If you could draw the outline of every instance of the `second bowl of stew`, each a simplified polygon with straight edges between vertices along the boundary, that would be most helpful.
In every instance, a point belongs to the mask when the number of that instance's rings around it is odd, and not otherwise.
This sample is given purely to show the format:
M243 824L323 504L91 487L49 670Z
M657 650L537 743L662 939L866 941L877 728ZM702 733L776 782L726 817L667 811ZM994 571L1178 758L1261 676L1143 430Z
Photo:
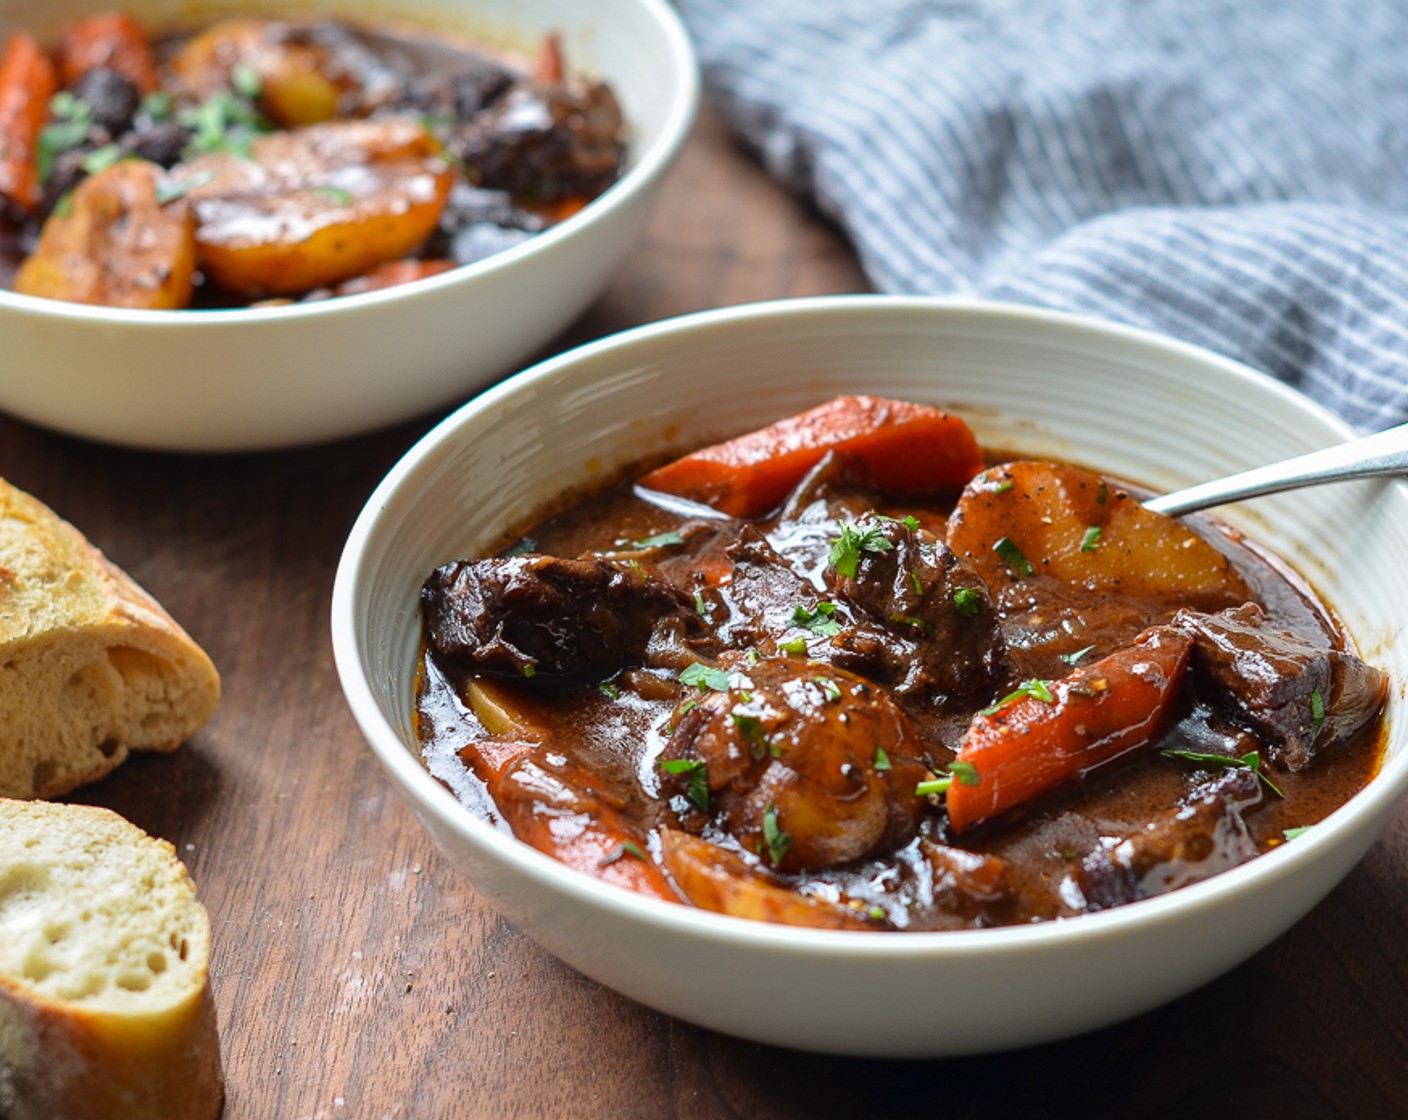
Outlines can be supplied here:
M205 451L268 449L353 435L451 405L530 358L587 307L635 239L694 119L698 86L695 60L679 19L663 0L399 0L310 6L264 1L171 5L135 0L120 9L67 0L42 7L0 0L0 126L10 138L0 162L0 410L72 434L144 447Z
M1311 907L1374 841L1408 784L1399 708L1408 657L1395 640L1408 614L1387 560L1408 542L1408 505L1397 483L1371 483L1276 497L1178 521L1143 509L1140 497L1332 443L1350 434L1342 423L1275 381L1193 348L1098 322L1010 307L854 296L730 309L643 328L552 360L473 401L421 441L380 487L350 538L334 591L334 642L345 691L374 751L437 840L494 905L561 958L623 993L688 1020L759 1040L831 1052L899 1056L977 1052L1044 1041L1108 1023L1183 993L1254 952Z

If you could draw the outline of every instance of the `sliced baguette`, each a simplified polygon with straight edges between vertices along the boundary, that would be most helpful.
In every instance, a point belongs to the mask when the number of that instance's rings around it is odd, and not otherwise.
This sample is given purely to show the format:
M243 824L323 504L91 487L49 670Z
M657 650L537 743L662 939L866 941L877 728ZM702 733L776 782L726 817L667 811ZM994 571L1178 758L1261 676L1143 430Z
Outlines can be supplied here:
M41 502L0 479L0 797L52 798L108 774L134 750L171 750L188 738L214 713L220 697L220 679L208 656L144 590Z
M208 987L209 919L170 843L153 838L115 813L96 807L0 799L0 1115L11 1120L207 1120L220 1114L223 1091L215 1015Z

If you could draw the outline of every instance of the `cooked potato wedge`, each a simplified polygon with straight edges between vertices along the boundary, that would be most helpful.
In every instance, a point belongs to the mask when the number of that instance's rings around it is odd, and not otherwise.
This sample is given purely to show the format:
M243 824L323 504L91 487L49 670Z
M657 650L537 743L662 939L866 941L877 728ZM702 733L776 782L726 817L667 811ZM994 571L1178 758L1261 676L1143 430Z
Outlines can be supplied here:
M74 302L138 309L169 310L189 306L197 263L193 217L188 206L179 200L162 204L156 191L165 174L157 165L128 159L85 179L45 223L37 248L18 270L14 290L24 294Z
M407 256L433 232L448 198L452 175L434 140L419 124L402 118L371 121L338 121L260 137L252 142L249 158L232 151L210 153L183 164L171 174L184 187L197 218L196 239L202 268L215 283L248 297L294 295L362 275L383 262Z
M711 842L674 829L663 829L661 833L662 860L669 876L691 904L703 909L732 916L787 925L834 929L875 929L877 925L843 906L799 894L786 886L772 882L746 864L743 859Z
M188 41L171 61L171 72L191 100L203 101L223 91L237 88L236 67L245 66L259 79L258 104L278 125L289 129L329 120L337 114L342 85L328 72L329 61L325 49L296 35L296 26L281 22L234 18L216 24Z
M1124 596L1212 611L1246 601L1251 592L1225 556L1177 520L1146 510L1133 496L1108 485L1093 472L1049 463L1020 461L989 469L967 486L949 523L948 542L955 553L970 558L995 595L1033 575L1050 577L1093 594L1119 589Z

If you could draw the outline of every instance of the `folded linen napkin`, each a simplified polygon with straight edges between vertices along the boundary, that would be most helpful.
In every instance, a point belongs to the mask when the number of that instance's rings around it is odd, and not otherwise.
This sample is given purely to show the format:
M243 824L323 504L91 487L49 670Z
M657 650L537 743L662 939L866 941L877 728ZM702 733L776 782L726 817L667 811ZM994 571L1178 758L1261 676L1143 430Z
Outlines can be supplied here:
M985 296L1087 313L1171 334L1284 378L1361 428L1376 429L1408 418L1408 5L1396 0L835 0L677 0L701 54L707 89L776 178L815 203L851 240L878 291Z

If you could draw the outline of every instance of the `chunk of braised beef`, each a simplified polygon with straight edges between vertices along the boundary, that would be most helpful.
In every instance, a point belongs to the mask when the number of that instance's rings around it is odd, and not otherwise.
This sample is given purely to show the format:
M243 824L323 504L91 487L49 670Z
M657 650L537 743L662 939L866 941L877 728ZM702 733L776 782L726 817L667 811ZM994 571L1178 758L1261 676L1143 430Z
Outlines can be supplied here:
M530 555L510 558L454 562L436 569L422 588L422 603L431 647L443 658L483 673L520 677L538 674L575 675L644 664L679 666L716 651L691 598L666 582L644 573L638 566L597 559L569 559Z
M141 94L136 84L120 72L105 66L98 66L88 70L80 76L69 91L89 107L92 128L104 130L109 139L115 138L131 128L141 102Z
M913 524L869 514L854 524L855 533L866 543L858 548L854 575L843 574L835 565L826 571L827 584L837 599L853 607L858 617L883 632L887 640L875 641L863 631L854 642L841 639L851 659L839 662L893 687L900 695L926 694L940 703L985 695L1009 673L1008 656L991 595L971 564L954 554L943 541Z
M1193 791L1178 807L1129 836L1104 842L1086 857L1076 878L1090 910L1104 909L1159 895L1212 877L1255 857L1259 850L1242 815L1262 802L1264 794L1258 774L1248 768L1232 770Z
M1387 699L1388 677L1352 655L1270 627L1263 609L1254 602L1212 614L1181 610L1171 623L1194 638L1191 664L1199 688L1223 714L1266 739L1269 753L1290 771L1298 771L1311 762L1320 743L1343 741L1377 717Z
M927 890L931 903L938 910L963 918L966 923L976 926L1004 924L1008 920L1015 900L1008 880L1005 861L997 856L969 851L921 838L919 845L932 878Z
M594 83L579 90L557 87L518 85L471 120L450 131L447 146L476 185L546 201L597 196L616 179L625 153L623 121L618 103L608 87Z
M123 154L146 160L168 169L179 162L192 137L192 130L174 121L167 120L154 122L124 136L120 143Z
M708 826L719 827L745 849L758 855L765 865L786 872L840 865L911 841L927 806L914 789L931 775L923 760L924 748L901 709L876 685L822 664L791 657L753 659L729 653L719 663L730 674L726 689L704 687L680 703L670 721L674 729L662 755L662 789L674 799L682 827L697 834Z
M821 597L815 588L776 551L756 528L744 524L733 543L723 551L733 565L731 576L718 592L726 611L717 623L717 633L725 647L738 650L755 649L761 654L773 654L790 633L803 642L805 631L798 629L794 621L799 609L814 612ZM825 654L818 648L813 655L821 658Z

